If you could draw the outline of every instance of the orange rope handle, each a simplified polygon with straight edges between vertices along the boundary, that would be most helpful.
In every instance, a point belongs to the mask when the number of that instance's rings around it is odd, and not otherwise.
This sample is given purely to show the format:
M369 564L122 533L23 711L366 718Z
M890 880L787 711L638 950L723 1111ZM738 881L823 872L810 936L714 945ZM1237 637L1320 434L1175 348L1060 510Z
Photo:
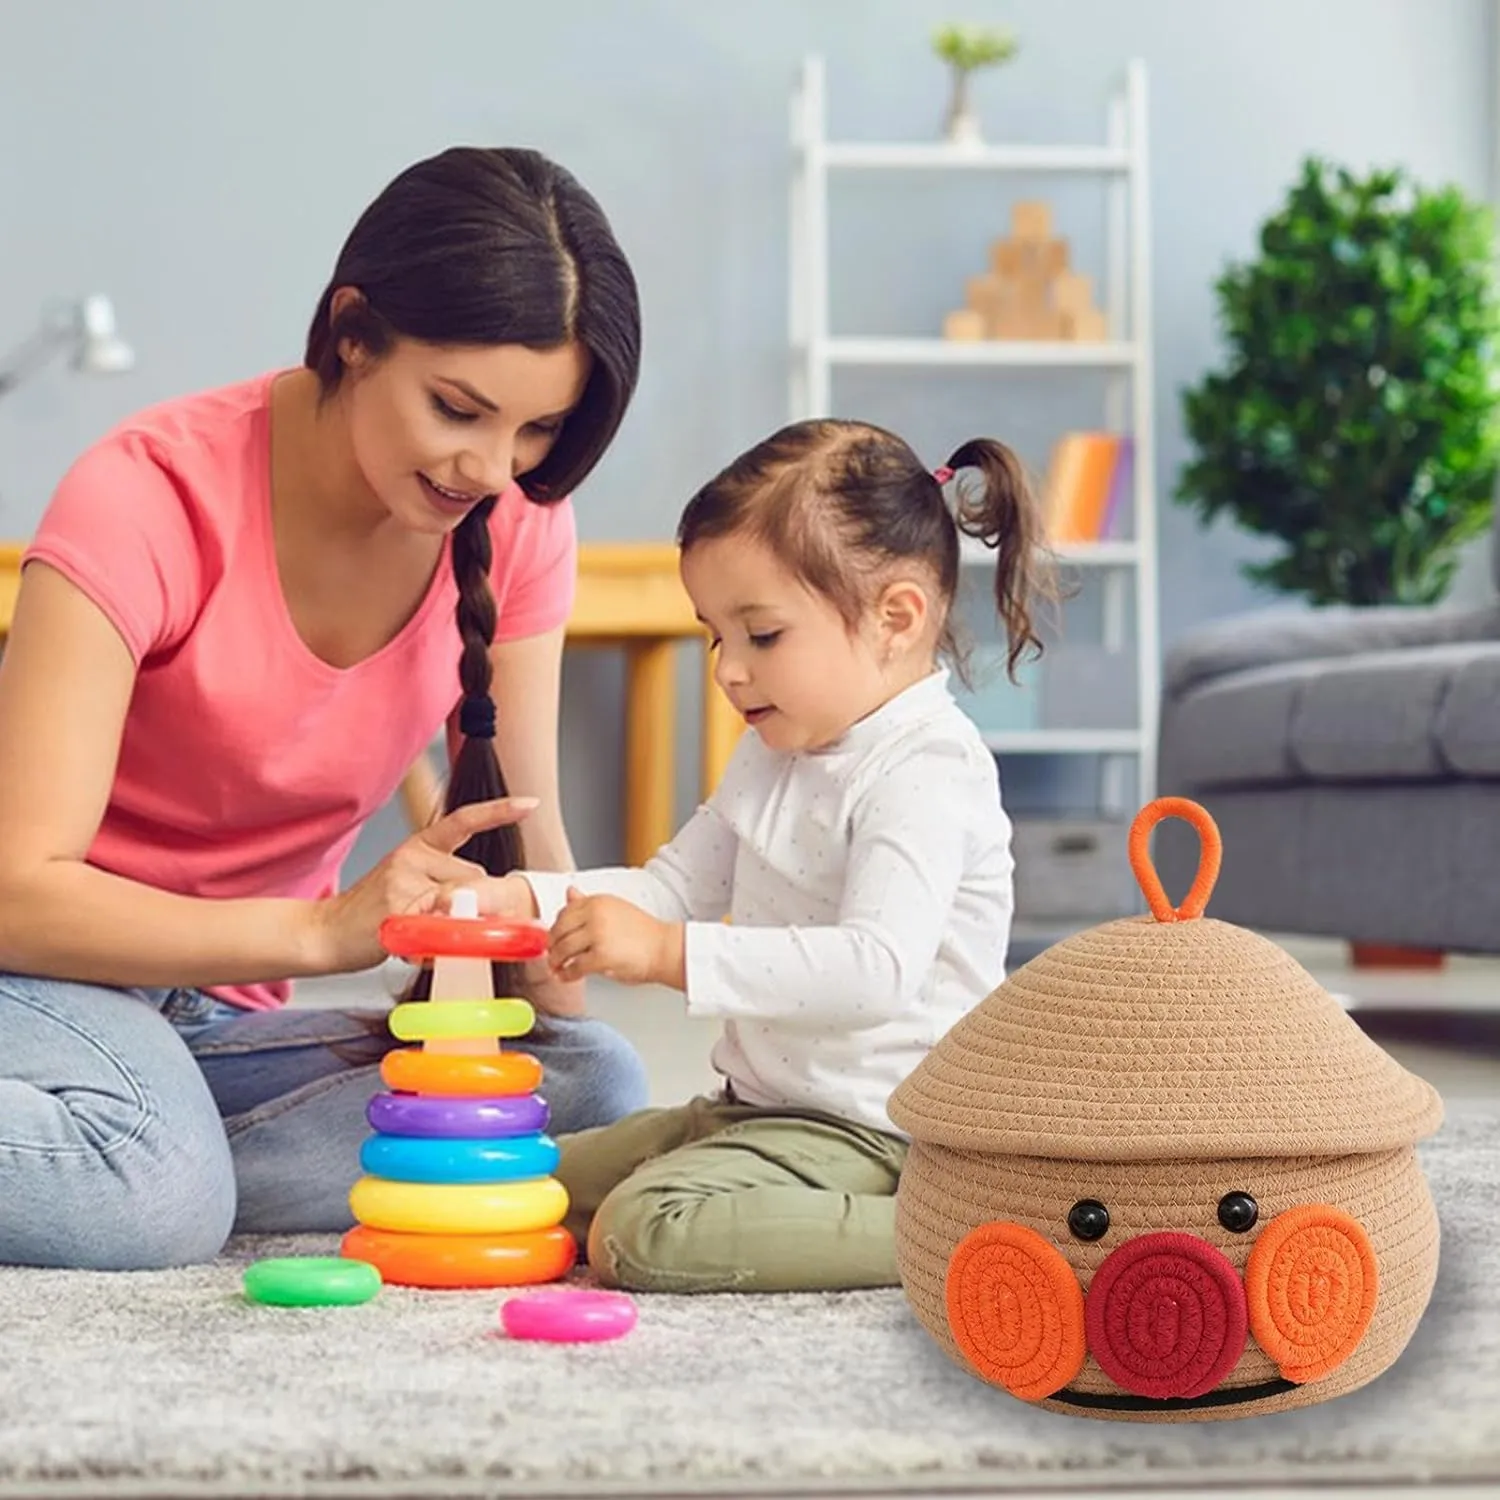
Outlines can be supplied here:
M1133 820L1129 836L1128 849L1131 868L1156 920L1164 923L1201 918L1221 869L1222 841L1217 826L1205 808L1190 799L1178 797L1161 797L1146 805ZM1151 831L1167 817L1178 817L1188 822L1200 835L1201 847L1198 869L1190 890L1181 905L1174 908L1166 894L1150 856L1149 846Z

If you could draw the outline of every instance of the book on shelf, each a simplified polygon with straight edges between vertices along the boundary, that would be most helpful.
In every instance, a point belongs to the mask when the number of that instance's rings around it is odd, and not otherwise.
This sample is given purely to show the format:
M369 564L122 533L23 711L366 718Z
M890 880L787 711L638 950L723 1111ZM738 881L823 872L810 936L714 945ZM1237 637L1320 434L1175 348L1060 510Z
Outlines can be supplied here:
M1043 501L1049 542L1055 545L1093 542L1126 535L1133 464L1133 446L1128 435L1099 431L1068 432L1055 444L1044 486Z

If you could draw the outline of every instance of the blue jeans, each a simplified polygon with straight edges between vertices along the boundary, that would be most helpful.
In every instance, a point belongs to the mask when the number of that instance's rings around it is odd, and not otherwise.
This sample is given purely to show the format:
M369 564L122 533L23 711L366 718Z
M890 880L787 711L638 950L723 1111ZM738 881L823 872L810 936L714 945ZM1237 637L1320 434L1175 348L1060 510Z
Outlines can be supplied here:
M379 1089L378 1059L392 1043L363 1024L383 1011L292 1010L247 1013L191 989L116 989L0 973L0 1263L117 1270L149 1269L211 1260L231 1233L338 1232L352 1224L346 1195L359 1173L359 1147L370 1131L363 1111ZM523 1044L541 1060L554 1134L610 1123L646 1105L643 1065L628 1040L599 1020L548 1018L549 1035Z

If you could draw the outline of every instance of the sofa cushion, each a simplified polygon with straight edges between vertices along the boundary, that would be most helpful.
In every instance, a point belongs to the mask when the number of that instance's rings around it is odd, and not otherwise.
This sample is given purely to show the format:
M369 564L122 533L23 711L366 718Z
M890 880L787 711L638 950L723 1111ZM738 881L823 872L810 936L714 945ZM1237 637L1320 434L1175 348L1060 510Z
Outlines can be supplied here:
M1168 700L1180 697L1209 680L1262 667L1363 656L1372 652L1388 652L1487 641L1500 643L1500 600L1468 609L1397 606L1295 608L1284 605L1206 623L1195 628L1169 651L1164 664L1163 691Z
M1193 787L1250 785L1299 779L1290 755L1290 725L1304 681L1312 676L1316 668L1307 664L1285 664L1219 676L1170 703L1163 725L1164 754L1170 753L1178 781Z
M1229 674L1189 691L1170 709L1163 733L1172 736L1171 755L1178 776L1187 784L1205 787L1279 783L1500 777L1500 642L1471 642L1304 661Z
M1442 711L1439 732L1443 755L1454 772L1477 778L1500 778L1500 645L1485 651L1476 651L1452 678Z

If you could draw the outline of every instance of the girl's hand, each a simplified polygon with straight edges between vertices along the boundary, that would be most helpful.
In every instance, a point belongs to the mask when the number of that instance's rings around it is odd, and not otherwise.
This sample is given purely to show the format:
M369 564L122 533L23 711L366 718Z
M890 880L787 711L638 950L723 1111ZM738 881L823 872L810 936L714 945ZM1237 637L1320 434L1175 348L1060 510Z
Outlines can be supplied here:
M463 805L411 836L358 882L337 895L310 904L308 941L313 973L349 972L374 966L386 956L378 938L380 924L390 915L436 911L453 887L490 881L481 866L457 858L455 852L477 832L518 822L539 805L537 798L514 797Z
M597 973L626 984L663 983L681 989L685 987L683 925L663 922L620 898L607 895L587 896L575 889L569 889L567 903L555 921L550 936L549 955L555 974L567 980Z

